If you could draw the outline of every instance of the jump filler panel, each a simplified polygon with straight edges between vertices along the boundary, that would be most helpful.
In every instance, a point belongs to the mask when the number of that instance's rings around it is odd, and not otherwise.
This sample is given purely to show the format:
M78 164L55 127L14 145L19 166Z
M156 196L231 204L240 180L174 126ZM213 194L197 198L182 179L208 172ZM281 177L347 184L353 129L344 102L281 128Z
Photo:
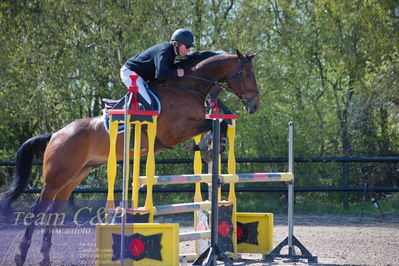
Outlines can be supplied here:
M255 253L266 254L272 251L273 247L273 220L274 218L273 213L237 213L237 253Z
M124 265L179 265L179 224L164 224L146 223L144 224L126 224L125 233L125 240ZM113 225L100 225L96 227L96 265L119 265L121 240L121 224L115 224Z

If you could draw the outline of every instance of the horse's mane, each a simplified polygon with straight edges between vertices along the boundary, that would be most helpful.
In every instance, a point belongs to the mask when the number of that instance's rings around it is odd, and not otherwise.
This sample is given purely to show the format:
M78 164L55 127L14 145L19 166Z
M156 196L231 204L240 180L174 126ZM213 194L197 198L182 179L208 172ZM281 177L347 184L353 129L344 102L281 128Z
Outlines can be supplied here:
M189 55L188 55L184 58L176 63L176 65L180 68L190 68L196 65L200 62L214 56L222 54L226 54L225 52L207 51L204 51L200 52L195 52Z

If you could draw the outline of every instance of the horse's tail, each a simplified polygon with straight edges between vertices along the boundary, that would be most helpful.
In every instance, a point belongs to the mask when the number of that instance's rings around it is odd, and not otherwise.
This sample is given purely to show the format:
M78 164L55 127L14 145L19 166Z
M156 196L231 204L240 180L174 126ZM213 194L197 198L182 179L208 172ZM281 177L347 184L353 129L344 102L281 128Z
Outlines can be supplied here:
M44 134L32 138L23 143L17 152L16 161L16 170L9 187L5 189L5 191L0 194L0 212L4 214L10 213L11 209L11 203L19 197L23 192L29 182L30 178L30 174L33 162L34 156L42 156L52 135L50 134Z

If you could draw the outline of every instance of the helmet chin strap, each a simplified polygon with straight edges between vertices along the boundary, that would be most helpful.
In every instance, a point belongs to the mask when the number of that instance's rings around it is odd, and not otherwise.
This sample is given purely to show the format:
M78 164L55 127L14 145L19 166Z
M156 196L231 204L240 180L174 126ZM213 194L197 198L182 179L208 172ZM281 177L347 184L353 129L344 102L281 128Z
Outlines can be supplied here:
M181 44L177 42L173 44L175 54L178 55L180 55L179 50L179 48Z

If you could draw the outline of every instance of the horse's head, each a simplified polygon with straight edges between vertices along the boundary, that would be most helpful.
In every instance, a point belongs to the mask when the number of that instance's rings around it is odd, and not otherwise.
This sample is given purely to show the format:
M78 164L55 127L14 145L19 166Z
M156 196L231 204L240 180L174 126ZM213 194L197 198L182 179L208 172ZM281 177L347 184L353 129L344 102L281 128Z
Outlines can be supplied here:
M195 88L196 91L201 91L203 95L207 95L211 88L216 88L215 93L219 93L219 89L224 88L220 83L227 83L229 90L238 96L238 97L245 106L245 110L251 114L257 111L260 99L255 77L252 67L252 60L256 54L244 55L237 50L237 56L224 53L219 53L210 51L198 52L188 56L177 64L177 68L185 68L185 77L196 83ZM186 80L178 82L187 82ZM207 83L209 85L203 85Z
M255 76L253 71L252 60L257 54L245 55L241 54L237 49L237 65L235 70L233 70L233 74L230 75L225 82L227 83L231 91L236 94L244 105L246 111L252 114L256 112L258 108L260 99L256 81Z

